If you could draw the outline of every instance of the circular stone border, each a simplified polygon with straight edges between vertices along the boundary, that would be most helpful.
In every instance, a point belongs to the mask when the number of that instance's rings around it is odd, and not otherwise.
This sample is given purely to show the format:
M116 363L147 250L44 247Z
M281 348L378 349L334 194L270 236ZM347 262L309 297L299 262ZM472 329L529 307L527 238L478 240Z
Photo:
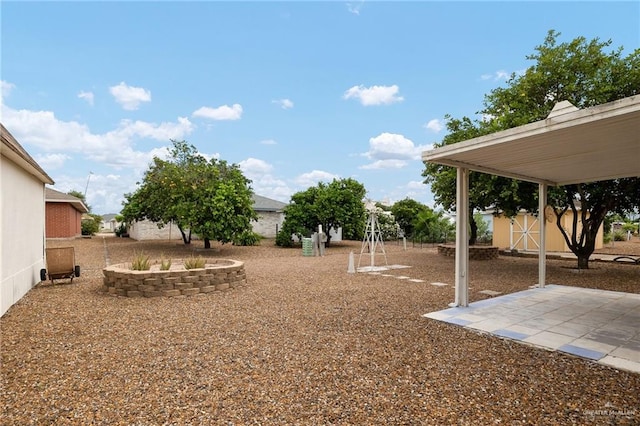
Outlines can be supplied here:
M115 295L129 297L161 297L189 296L223 291L246 285L246 275L243 262L229 259L206 259L205 268L184 269L183 259L173 259L171 268L167 270L160 270L159 265L152 265L151 269L146 271L130 270L131 264L127 263L116 264L103 268L103 282L102 291Z
M499 250L497 246L469 246L469 260L484 260L497 259L499 254ZM438 247L438 253L445 256L451 257L455 257L456 247L455 245L451 245L440 244Z

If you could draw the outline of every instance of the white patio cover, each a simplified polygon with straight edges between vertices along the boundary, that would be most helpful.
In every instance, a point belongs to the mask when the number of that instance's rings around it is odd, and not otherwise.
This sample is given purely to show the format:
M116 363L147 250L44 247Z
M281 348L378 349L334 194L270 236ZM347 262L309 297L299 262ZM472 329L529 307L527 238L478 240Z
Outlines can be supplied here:
M545 208L547 185L563 185L640 176L640 94L605 104L580 110L566 101L558 103L546 119L540 121L443 147L423 152L422 161L452 166L458 169L457 199L459 206L465 206L468 201L468 171L473 170L538 183L540 190L540 212ZM467 233L468 217L465 209L458 212L456 248L456 299L452 306L468 306L468 240ZM540 248L538 285L544 286L546 254L542 237ZM540 220L540 236L544 236L545 220Z

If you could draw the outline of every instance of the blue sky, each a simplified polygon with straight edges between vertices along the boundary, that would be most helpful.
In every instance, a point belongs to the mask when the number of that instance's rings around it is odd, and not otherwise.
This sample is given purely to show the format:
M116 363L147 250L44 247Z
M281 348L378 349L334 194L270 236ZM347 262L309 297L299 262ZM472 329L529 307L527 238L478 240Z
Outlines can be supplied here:
M525 59L553 28L561 33L560 42L578 37L612 39L614 47L624 46L624 56L640 46L640 2L74 2L1 2L1 121L55 181L54 189L84 191L95 214L119 213L124 193L133 191L154 154L163 158L171 139L186 140L204 154L239 164L257 194L287 202L292 194L333 178L353 178L364 184L371 200L393 202L408 197L433 206L432 194L422 182L420 153L444 137L444 115L475 117L487 92L504 84L511 72L521 72L532 64Z

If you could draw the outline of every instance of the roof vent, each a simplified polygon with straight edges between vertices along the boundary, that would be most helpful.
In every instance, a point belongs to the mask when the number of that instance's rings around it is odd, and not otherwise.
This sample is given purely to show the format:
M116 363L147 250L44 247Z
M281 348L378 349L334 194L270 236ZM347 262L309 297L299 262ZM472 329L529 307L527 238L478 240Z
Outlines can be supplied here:
M548 119L552 118L572 112L576 111L579 109L569 101L565 100L558 103L554 106L552 110L547 117Z

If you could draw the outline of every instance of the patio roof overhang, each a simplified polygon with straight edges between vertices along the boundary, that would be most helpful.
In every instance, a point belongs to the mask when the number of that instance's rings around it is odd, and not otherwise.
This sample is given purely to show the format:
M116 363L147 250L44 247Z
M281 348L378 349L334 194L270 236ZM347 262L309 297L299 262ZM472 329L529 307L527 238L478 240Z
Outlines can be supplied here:
M447 146L424 152L421 158L425 161L550 185L562 185L598 181L626 177L640 176L640 94L609 103L586 109L578 110L566 101L558 103L547 119Z
M565 101L558 103L546 119L514 128L424 152L422 156L423 161L457 167L457 204L460 211L468 212L468 171L473 170L538 183L540 192L539 210L545 209L547 185L564 185L640 176L640 94L605 104L580 110ZM458 214L456 224L456 299L453 306L468 306L468 255L467 214ZM546 255L544 240L546 221L540 220L539 286L544 286L546 270Z

